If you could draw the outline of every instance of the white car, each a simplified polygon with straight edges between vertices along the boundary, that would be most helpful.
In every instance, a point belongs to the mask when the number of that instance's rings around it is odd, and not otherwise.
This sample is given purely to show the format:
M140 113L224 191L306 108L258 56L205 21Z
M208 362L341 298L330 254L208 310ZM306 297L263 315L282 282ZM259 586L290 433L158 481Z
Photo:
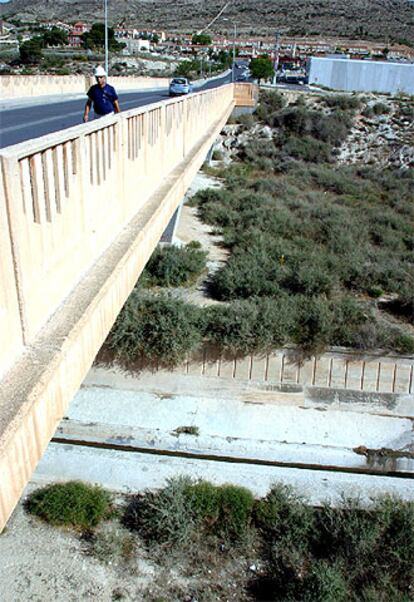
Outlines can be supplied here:
M192 92L192 86L188 79L183 77L177 77L172 80L169 87L169 95L172 96L184 95Z

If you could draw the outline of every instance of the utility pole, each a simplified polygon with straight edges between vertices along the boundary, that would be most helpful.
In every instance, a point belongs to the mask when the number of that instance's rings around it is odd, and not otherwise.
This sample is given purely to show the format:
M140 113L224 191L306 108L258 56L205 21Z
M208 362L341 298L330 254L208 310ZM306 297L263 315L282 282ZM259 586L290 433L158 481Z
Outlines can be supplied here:
M279 64L280 39L280 32L276 32L275 34L275 38L274 59L274 67L273 84L276 85L277 73L278 68Z
M104 15L105 37L105 70L108 76L108 69L109 65L108 56L108 15L107 4L107 0L104 0Z

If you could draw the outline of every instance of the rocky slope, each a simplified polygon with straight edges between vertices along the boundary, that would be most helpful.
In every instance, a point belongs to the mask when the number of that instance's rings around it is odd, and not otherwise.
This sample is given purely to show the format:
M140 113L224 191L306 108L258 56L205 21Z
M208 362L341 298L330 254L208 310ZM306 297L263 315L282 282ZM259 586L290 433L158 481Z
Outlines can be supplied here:
M357 118L347 141L342 145L338 159L339 163L353 164L358 163L366 163L384 167L390 166L407 168L414 167L414 101L407 98L395 99L384 97L378 99L373 95L366 100L365 107ZM379 115L375 113L376 108L380 107Z
M396 97L370 94L372 95L361 95L361 107L355 117L353 126L348 137L338 150L337 159L338 164L367 164L379 167L414 168L414 100L407 96ZM228 163L240 154L252 138L272 139L274 132L271 127L258 124L248 127L237 124L229 124L224 127L221 135L215 147L223 156L223 160ZM320 108L317 95L301 95L309 108ZM296 98L289 99L294 102Z
M360 39L377 39L385 42L404 40L414 44L414 2L409 0L239 0L230 3L223 16L237 23L238 30L255 35L280 31L286 35L327 35ZM205 27L224 5L224 0L212 0L208 3L197 0L120 0L108 3L109 17L112 24L123 20L128 24L168 30L191 31ZM7 16L15 15L21 18L63 19L71 22L80 19L91 22L103 18L103 0L11 0L5 4L0 4L0 15ZM232 23L218 20L214 30L233 31Z

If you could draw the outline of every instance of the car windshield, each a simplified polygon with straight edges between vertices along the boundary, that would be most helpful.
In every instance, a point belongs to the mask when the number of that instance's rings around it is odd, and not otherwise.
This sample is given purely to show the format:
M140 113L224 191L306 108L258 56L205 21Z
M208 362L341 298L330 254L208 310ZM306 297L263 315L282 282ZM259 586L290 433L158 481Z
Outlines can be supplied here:
M187 84L187 80L185 79L179 79L177 78L172 80L172 84L179 84L183 85Z

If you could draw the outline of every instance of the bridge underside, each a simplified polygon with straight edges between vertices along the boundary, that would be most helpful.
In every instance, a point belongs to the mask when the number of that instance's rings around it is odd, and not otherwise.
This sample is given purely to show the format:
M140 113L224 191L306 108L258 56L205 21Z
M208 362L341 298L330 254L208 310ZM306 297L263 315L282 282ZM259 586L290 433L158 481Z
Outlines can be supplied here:
M62 418L69 403L84 379L98 351L157 243L194 177L202 164L210 147L228 118L235 104L233 99L229 104L227 95L222 112L173 169L165 175L157 174L159 184L139 209L87 271L34 336L27 342L9 370L5 372L0 389L0 531L4 526Z

